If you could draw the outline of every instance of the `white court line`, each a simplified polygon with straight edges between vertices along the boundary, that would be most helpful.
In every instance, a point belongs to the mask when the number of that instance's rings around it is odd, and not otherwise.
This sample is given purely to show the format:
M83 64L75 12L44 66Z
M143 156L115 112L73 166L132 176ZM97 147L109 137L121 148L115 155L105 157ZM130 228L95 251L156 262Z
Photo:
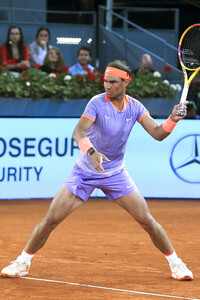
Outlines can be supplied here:
M93 288L109 290L123 292L138 294L145 295L161 297L177 299L192 300L200 300L199 298L192 298L177 296L168 295L152 293L143 292L130 290L120 289L108 287L99 286L87 284L77 283L62 281L53 280L36 278L28 277L21 277L21 279L25 279L32 280L41 281L45 282L58 283L72 285L88 287Z

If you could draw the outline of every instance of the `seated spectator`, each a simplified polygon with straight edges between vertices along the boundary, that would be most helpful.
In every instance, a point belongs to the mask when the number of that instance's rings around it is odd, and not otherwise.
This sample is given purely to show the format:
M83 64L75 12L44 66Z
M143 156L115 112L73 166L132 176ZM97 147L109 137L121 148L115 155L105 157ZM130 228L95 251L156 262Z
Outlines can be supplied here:
M38 64L43 65L45 56L46 56L48 49L52 48L53 46L49 44L50 40L50 33L49 29L44 27L40 27L37 31L36 36L36 40L29 44L30 60L31 65L33 68L35 64Z
M6 43L0 46L0 61L2 62L3 66L7 67L10 71L19 72L26 68L30 67L29 58L29 53L28 46L24 44L23 32L19 26L11 26L8 30Z
M200 75L198 74L197 74L194 79L193 79L189 88L189 91L187 97L187 101L192 102L194 105L196 109L196 115L199 116L200 116Z
M85 75L83 74L87 74L87 69L91 71L92 73L95 68L91 65L88 63L91 61L92 57L92 53L90 48L86 46L81 46L83 47L79 48L77 55L77 58L78 62L69 68L69 73L71 73L73 75L80 74Z
M138 72L152 72L153 74L154 70L152 68L153 62L151 56L148 54L143 54L140 60L139 64L139 68L136 69L131 72L135 74Z
M195 119L196 117L196 106L194 102L192 101L188 101L187 108L187 116L186 114L185 119Z
M196 106L196 113L200 118L200 82L197 82L196 85L196 91L197 91L195 96L194 99Z
M49 49L45 57L44 62L44 64L39 68L44 72L45 72L49 74L53 72L55 73L59 72L59 68L65 65L65 62L60 50L58 48L54 47L53 47Z

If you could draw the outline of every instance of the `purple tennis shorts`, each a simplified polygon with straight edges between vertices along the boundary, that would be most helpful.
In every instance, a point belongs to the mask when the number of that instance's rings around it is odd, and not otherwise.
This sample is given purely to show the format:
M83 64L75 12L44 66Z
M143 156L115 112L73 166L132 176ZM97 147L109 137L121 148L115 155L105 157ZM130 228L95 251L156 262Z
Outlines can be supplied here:
M84 202L88 199L95 188L101 189L110 201L117 198L125 196L129 194L135 190L136 186L128 172L125 168L121 170L121 172L115 175L109 177L95 178L91 175L85 172L80 168L76 164L68 177L65 182L66 185L69 191L81 198Z

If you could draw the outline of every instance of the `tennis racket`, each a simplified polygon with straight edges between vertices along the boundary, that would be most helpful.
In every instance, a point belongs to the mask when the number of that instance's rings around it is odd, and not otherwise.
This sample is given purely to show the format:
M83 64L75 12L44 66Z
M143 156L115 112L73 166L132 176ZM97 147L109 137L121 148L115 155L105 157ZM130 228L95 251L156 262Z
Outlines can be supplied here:
M180 102L181 103L185 102L191 82L200 70L200 24L194 24L187 28L182 35L180 39L178 49L178 53L179 61L183 71L184 77L184 85L181 97ZM181 107L180 107L178 111L178 115L182 115L183 113Z

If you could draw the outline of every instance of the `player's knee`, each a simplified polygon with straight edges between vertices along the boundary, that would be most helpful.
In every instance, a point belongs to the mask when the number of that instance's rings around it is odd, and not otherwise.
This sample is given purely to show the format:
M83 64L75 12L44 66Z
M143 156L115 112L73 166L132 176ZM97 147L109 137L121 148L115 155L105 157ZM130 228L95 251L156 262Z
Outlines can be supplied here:
M45 217L40 224L44 231L50 232L55 229L58 224L54 219L49 217Z
M149 216L146 218L140 223L141 225L144 229L145 230L149 233L157 232L158 228L158 224L155 220L151 215L147 215Z

